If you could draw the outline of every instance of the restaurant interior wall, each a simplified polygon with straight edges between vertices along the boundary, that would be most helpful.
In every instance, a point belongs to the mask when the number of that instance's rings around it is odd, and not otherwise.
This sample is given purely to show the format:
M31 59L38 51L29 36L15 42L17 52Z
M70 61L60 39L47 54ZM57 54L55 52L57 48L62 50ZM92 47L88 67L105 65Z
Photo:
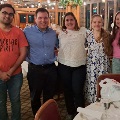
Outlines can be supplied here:
M87 4L84 5L85 14L84 17L85 15L84 21L85 19L85 27L89 29L91 28L90 23L92 15L96 14L100 14L104 20L104 28L110 31L112 30L111 24L113 23L114 17L116 13L116 12L120 10L120 0L104 0L104 3L103 0L85 0L83 1Z

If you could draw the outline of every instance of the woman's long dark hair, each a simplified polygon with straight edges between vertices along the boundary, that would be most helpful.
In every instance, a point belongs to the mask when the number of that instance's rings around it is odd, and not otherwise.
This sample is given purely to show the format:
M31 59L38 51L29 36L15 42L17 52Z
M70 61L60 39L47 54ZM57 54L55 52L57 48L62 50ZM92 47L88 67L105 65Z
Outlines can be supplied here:
M120 15L120 11L118 11L115 16L113 29L112 32L112 36L111 43L114 41L119 28L116 24L116 18L119 13ZM118 44L120 47L120 38L119 36Z
M66 29L65 22L65 20L66 16L70 16L69 15L73 17L75 21L75 28L73 29L78 30L80 29L78 25L77 19L76 18L72 12L67 12L64 17L63 22L62 30L65 31L66 31L67 27Z

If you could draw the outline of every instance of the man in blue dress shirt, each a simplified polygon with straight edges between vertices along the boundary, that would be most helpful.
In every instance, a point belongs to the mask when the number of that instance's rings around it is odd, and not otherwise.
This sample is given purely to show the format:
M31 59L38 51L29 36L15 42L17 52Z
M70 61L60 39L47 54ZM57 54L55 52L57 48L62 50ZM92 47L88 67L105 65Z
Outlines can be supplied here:
M54 63L56 59L54 48L56 47L57 39L55 31L48 27L49 21L49 13L46 9L42 8L38 8L35 13L35 19L36 25L34 25L30 27L26 27L24 30L24 32L28 41L29 45L27 60L29 62L28 69L28 73L27 77L30 91L31 101L32 110L34 115L36 114L41 105L41 101L40 99L42 92L43 94L43 103L45 102L49 99L53 98L55 87L56 82L57 78L57 71L56 67Z

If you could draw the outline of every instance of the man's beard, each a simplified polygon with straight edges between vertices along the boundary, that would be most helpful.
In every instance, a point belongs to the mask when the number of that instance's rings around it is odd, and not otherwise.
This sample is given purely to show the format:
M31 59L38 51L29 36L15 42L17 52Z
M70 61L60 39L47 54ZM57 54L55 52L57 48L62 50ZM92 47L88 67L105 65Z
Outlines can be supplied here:
M6 27L7 26L11 25L11 22L7 23L4 23Z

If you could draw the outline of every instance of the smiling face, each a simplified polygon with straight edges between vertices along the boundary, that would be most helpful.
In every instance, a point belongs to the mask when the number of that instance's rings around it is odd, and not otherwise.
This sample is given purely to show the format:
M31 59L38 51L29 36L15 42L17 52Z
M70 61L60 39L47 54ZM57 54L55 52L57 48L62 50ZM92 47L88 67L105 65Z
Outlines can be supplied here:
M39 28L40 29L43 31L46 30L47 26L48 28L49 21L49 17L47 12L38 12L35 18L35 21L37 25Z
M6 8L2 8L0 12L0 23L4 24L5 25L10 25L12 22L14 17L14 13L13 9L9 7L4 7Z
M115 20L116 26L120 28L120 13L118 13Z
M100 16L97 16L93 17L91 24L92 29L96 31L100 31L103 25L103 21L101 17Z
M73 17L74 16L69 15L65 17L65 24L66 28L70 30L74 30L75 28L75 23L76 25L75 20Z

